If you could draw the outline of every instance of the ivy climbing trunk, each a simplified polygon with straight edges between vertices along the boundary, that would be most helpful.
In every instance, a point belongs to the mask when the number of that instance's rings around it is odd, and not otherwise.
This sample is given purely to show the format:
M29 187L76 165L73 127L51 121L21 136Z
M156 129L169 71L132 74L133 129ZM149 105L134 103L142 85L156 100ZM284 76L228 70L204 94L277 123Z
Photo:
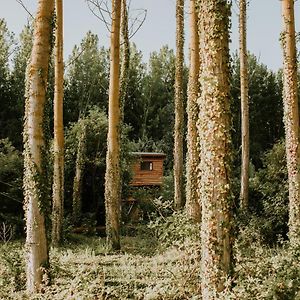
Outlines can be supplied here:
M199 107L198 130L198 138L200 142L200 160L199 167L201 174L199 189L200 198L202 203L201 241L202 249L201 263L202 299L215 299L217 294L224 288L224 281L230 270L231 254L230 235L231 213L231 199L230 194L231 184L230 179L231 149L230 126L230 117L229 50L229 23L230 7L226 0L198 0L199 14L199 49L201 65L199 77L200 87Z
M125 0L121 0L121 30L122 46L121 51L122 57L120 71L120 92L121 114L121 123L123 123L124 116L123 115L124 105L128 92L129 71L130 59L130 46L129 41L128 24L128 20L127 1Z
M64 78L63 53L63 4L62 0L55 0L56 16L55 45L55 75L54 98L54 153L53 188L52 226L52 243L54 246L58 246L61 240L61 236L63 219L64 186L64 140L63 117L63 98L64 92L63 88Z
M282 7L283 29L283 72L283 93L284 115L286 151L289 187L289 238L292 245L300 243L300 191L299 187L300 183L300 168L299 129L299 114L297 90L297 59L295 37L294 6L294 0L282 0Z
M79 136L77 152L76 161L75 171L75 175L73 183L73 222L78 225L80 218L81 214L81 210L82 204L81 205L82 184L82 180L84 168L84 164L86 151L86 126L83 119L82 124L81 131L79 132Z
M112 19L111 36L110 59L110 77L109 90L108 129L107 145L106 164L105 187L106 228L107 243L110 248L114 250L120 250L120 228L121 206L121 191L120 168L120 77L119 73L120 69L120 27L121 5L121 0L112 0Z
M183 189L183 141L184 119L183 92L183 80L184 48L184 0L176 0L176 48L175 71L175 114L174 137L174 206L176 210L183 208L184 204Z
M46 95L48 76L48 67L51 49L52 20L54 5L54 0L39 0L37 13L34 25L34 31L33 46L30 61L27 67L26 76L26 92L24 134L24 205L26 224L26 270L27 288L28 292L33 293L40 289L44 275L47 273L48 259L48 248L46 235L44 210L48 203L45 203L45 165L44 158L45 144L43 128L44 128L44 110Z
M199 51L198 17L196 7L196 0L190 0L190 62L189 75L188 88L187 111L187 148L186 171L186 175L187 179L186 184L186 208L188 216L196 222L201 222L201 209L199 200L200 198L198 192L198 184L200 177L198 166L199 166L199 149L197 139L197 129L196 125L198 116L198 107L197 100L199 92L199 68L200 68Z
M248 208L249 172L249 118L248 83L248 72L247 49L246 23L247 17L247 0L239 0L239 45L240 67L240 78L241 100L241 126L242 151L241 174L241 179L240 202L240 206L242 210L246 210Z

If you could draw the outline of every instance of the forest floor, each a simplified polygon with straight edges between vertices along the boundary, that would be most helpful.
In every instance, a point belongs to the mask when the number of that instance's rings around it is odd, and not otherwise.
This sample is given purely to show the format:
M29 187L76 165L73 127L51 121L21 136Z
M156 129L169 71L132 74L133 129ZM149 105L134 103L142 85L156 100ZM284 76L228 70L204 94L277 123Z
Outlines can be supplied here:
M121 241L122 251L109 254L105 245L105 238L72 234L62 248L50 250L51 282L43 288L43 293L28 297L25 292L24 251L24 242L9 242L0 246L0 299L138 299L191 299L194 295L199 295L199 251L182 246L173 246L166 249L160 248L157 239L146 226L141 226L133 236L123 236ZM192 299L199 299L196 296Z
M46 278L41 294L27 295L25 291L24 241L0 242L0 299L41 299L62 300L119 299L168 300L201 299L200 279L200 249L199 226L192 225L182 214L175 214L168 218L164 218L163 222L157 221L154 226L140 225L132 227L124 232L121 241L122 251L110 253L106 247L105 238L94 235L74 234L69 233L62 247L55 249L50 249L50 278ZM227 278L225 290L217 295L215 299L229 300L233 299L244 300L282 300L300 300L300 246L293 249L284 240L273 246L268 245L262 241L260 235L249 227L239 228L239 233L233 244L233 257L234 265L232 277Z

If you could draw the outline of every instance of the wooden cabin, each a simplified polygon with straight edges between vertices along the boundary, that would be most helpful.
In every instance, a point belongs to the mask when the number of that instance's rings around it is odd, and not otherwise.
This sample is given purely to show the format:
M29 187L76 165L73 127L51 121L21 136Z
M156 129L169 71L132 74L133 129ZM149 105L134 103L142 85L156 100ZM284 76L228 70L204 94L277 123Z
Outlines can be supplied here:
M132 154L135 159L132 165L133 177L129 185L135 187L148 186L161 186L163 182L163 166L166 155L164 153L142 152L133 152Z

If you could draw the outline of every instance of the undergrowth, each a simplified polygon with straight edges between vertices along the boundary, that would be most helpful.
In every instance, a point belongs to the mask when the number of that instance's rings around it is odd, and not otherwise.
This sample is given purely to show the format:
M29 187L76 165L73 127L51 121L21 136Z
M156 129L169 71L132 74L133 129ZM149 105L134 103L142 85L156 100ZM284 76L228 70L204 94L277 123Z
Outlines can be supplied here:
M138 299L201 299L200 281L200 247L199 226L191 224L185 215L180 213L176 213L171 216L154 221L148 226L136 226L134 235L122 237L122 252L112 253L108 252L103 238L79 235L71 235L63 247L56 249L51 249L50 256L51 268L50 272L51 284L43 288L43 293L29 296L25 293L24 254L23 244L19 242L8 242L0 245L0 299ZM235 241L233 250L235 266L233 278L228 278L227 286L224 292L218 294L218 299L257 299L300 300L300 249L290 249L285 241L281 241L272 247L265 244L259 233L253 232L253 228L245 226L240 228L238 236Z

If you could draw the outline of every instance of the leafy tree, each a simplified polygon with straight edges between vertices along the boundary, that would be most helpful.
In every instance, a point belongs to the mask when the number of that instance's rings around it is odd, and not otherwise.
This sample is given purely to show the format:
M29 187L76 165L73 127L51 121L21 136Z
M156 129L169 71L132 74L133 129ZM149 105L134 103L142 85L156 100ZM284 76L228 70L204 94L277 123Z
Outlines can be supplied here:
M4 222L15 226L18 225L18 231L23 231L23 227L24 225L22 221L23 217L23 210L22 212L23 204L22 182L23 172L23 164L22 153L15 148L10 141L6 138L0 140L0 203L1 210L0 215L0 223Z
M96 212L97 216L94 213L94 219L104 224L104 185L105 163L107 129L107 115L97 107L93 107L87 112L85 117L80 119L78 122L71 123L69 127L66 131L66 146L65 154L66 166L65 179L66 177L65 189L66 209L67 213L71 213L72 209L73 179L74 179L76 166L76 158L78 150L79 136L81 135L83 128L87 128L85 138L85 155L82 161L83 166L81 200L81 213ZM79 222L80 220L81 216L79 216Z
M13 96L14 93L10 78L9 61L9 57L11 53L14 42L14 37L12 33L8 29L5 20L0 19L0 94L1 98L0 109L0 138L4 138L8 137L14 142L16 138L16 130L15 117L14 113L16 104L15 103L15 99ZM17 127L19 132L21 132L21 128Z
M261 156L267 150L271 148L273 144L283 136L283 124L282 122L283 114L281 94L281 86L279 77L275 73L271 71L264 65L260 63L254 55L248 55L249 89L249 115L250 137L250 158L255 167L258 168L262 166ZM231 90L233 101L232 105L233 117L233 127L234 131L233 138L234 148L239 151L241 143L240 136L241 121L240 117L241 113L240 108L240 88L239 59L235 54L233 58Z
M129 134L130 138L134 140L137 140L142 137L142 132L143 128L142 123L144 121L143 117L144 105L144 101L146 101L144 93L145 87L145 79L147 70L146 65L143 60L142 52L137 49L136 45L132 42L130 49L130 56L129 71L127 91L127 95L124 101L124 122L129 125L132 129Z
M64 109L65 123L76 121L80 117L87 111L89 106L97 105L103 109L107 109L108 99L108 76L109 64L108 51L103 48L98 48L98 37L90 32L88 32L79 46L75 46L71 55L66 63L67 69L66 80Z
M262 157L263 167L256 172L250 182L250 198L249 207L254 219L257 217L256 224L259 224L259 229L265 242L272 244L277 240L279 236L286 237L288 226L287 228L288 214L288 189L287 172L284 140L274 144L273 148L265 152Z
M23 29L20 35L19 40L19 44L17 50L13 59L13 67L11 79L12 84L14 92L13 100L10 106L12 110L13 117L12 128L13 132L21 132L23 125L24 106L25 100L25 77L26 69L30 56L32 48L33 38L33 28L31 23L28 23ZM11 139L18 149L22 149L22 136L14 134Z

